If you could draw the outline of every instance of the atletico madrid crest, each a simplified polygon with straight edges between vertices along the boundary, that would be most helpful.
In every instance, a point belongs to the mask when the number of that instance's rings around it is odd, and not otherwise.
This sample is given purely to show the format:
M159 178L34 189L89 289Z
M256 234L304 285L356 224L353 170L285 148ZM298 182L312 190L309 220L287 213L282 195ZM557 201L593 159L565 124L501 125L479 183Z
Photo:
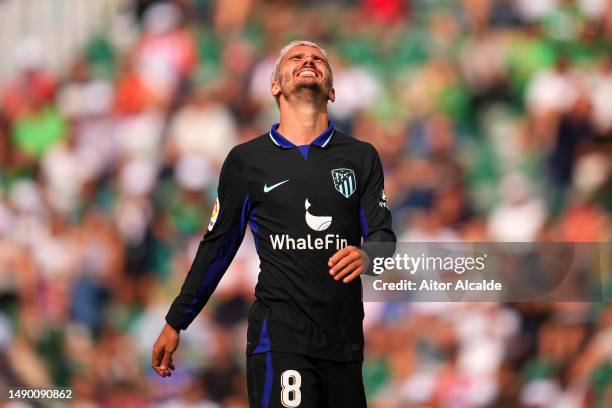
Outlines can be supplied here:
M356 179L354 171L351 169L343 168L331 170L332 178L334 185L335 189L342 194L345 198L349 198L356 190Z

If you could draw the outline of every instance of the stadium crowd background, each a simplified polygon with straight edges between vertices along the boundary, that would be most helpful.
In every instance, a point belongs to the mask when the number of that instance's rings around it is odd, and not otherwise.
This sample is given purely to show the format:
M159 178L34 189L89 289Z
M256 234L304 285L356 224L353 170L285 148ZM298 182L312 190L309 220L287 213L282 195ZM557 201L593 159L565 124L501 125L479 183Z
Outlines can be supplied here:
M207 307L182 336L173 377L163 379L150 368L150 352L172 298L177 294L210 217L220 165L231 147L266 132L279 115L267 88L276 53L289 39L305 38L321 42L331 52L337 100L330 108L335 126L377 146L385 168L387 195L399 241L552 241L609 242L612 229L612 58L612 3L605 0L463 0L226 1L129 2L119 0L32 2L0 0L4 40L0 85L0 395L15 387L71 387L83 406L132 407L147 406L246 407L244 368L246 314L259 269L250 233ZM364 377L370 405L375 408L424 407L612 407L612 308L604 303L366 303ZM32 34L8 43L16 34ZM26 21L46 22L24 27Z

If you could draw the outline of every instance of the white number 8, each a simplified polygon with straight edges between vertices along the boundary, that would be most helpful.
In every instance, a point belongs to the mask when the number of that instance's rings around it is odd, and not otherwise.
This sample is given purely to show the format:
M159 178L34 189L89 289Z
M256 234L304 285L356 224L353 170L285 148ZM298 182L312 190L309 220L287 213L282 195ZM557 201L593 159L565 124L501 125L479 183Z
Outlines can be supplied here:
M299 372L295 370L285 370L281 375L281 384L282 388L281 393L281 403L286 407L294 408L299 406L301 402L301 394L300 390L301 384L301 376Z

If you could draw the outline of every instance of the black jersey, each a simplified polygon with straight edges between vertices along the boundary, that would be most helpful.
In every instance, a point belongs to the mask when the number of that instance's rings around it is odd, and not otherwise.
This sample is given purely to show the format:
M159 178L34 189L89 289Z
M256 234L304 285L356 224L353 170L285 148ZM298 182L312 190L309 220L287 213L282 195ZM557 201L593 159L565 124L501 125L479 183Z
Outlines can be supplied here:
M248 314L249 320L247 354L271 351L292 352L335 361L358 361L363 359L363 306L361 298L362 287L359 277L348 284L333 279L329 274L328 260L338 250L348 245L359 246L362 240L373 242L396 242L385 197L383 171L378 154L372 145L352 138L334 129L331 122L328 128L309 145L295 146L277 131L278 124L274 125L269 133L233 148L222 166L218 189L218 196L208 228L179 294L167 314L166 321L176 329L186 329L207 302L240 246L247 224L251 228L260 262L260 272L255 290L256 299Z

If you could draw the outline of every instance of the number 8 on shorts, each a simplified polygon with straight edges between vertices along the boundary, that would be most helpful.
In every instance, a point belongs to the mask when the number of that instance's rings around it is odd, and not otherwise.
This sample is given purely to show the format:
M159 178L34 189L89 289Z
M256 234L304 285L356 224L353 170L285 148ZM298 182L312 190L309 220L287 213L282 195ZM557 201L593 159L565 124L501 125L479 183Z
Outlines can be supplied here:
M300 390L301 384L301 376L299 372L295 370L287 370L281 373L281 402L285 407L294 408L299 406L301 402L301 394Z

